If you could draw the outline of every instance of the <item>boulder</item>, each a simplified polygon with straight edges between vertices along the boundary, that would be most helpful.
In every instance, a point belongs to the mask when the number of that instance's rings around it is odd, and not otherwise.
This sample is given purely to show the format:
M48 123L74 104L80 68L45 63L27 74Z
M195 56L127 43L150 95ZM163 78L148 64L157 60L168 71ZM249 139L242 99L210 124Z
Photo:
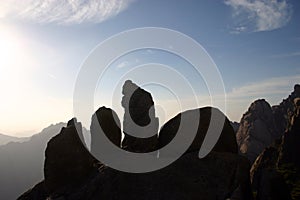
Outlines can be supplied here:
M101 143L99 135L104 133L109 140L114 144L119 147L121 147L121 136L122 138L121 126L120 121L116 113L112 109L104 107L101 107L93 114L90 128L91 136L91 152L96 156L100 153L99 146Z
M207 107L186 111L179 114L164 124L159 133L159 149L171 142L178 132L181 120L181 117L189 117L188 115L194 116L193 113L200 113L200 116L198 124L197 132L195 137L187 152L199 151L207 132L209 125L211 121L211 115L212 109L225 119L221 135L213 149L213 151L224 152L237 153L238 150L235 134L230 122L222 112L215 108ZM191 123L195 123L194 119L187 119ZM220 123L216 121L211 123ZM184 134L190 134L188 131Z

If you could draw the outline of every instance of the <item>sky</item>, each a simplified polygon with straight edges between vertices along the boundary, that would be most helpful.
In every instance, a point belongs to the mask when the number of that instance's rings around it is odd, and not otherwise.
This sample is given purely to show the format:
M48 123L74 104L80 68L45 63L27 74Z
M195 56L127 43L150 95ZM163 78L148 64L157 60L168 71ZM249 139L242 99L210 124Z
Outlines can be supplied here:
M148 27L159 27L178 31L188 36L200 44L214 61L223 80L226 96L226 110L221 109L232 121L238 121L254 99L264 98L272 105L278 104L292 92L294 84L300 83L300 0L188 0L184 1L174 0L44 0L37 1L29 0L1 0L0 5L0 89L1 93L0 106L0 133L21 137L34 134L50 124L68 120L74 116L73 107L73 95L77 78L83 64L95 47L113 35L130 29ZM200 106L211 105L211 97L204 78L194 72L190 63L177 55L162 50L149 48L133 51L115 60L110 66L105 77L99 81L94 96L94 110L103 105L113 107L122 119L123 110L120 103L121 97L121 87L126 78L121 75L135 69L135 74L127 76L137 83L142 83L146 78L149 83L142 86L152 93L156 106L156 111L161 124L182 110L196 107L191 101L191 96L196 95L200 100ZM151 77L169 81L170 85L178 90L176 94L167 87L156 84L150 84ZM167 66L186 78L181 81L167 71L153 71L156 65L160 69ZM195 89L195 95L185 89L186 82ZM183 106L179 106L176 96L181 99ZM85 122L85 126L89 129L89 123Z

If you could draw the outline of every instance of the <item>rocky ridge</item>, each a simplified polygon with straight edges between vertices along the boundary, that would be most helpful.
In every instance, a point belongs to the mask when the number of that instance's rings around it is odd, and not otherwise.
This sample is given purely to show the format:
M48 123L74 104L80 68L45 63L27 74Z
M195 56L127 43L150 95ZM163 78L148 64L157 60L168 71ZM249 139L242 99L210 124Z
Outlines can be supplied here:
M85 199L89 200L96 199L156 199L160 200L167 199L185 199L189 200L198 199L241 199L248 200L252 199L249 171L250 165L248 160L237 154L237 146L235 134L227 118L219 111L225 117L225 122L221 136L215 148L209 155L202 159L198 159L198 152L203 141L204 129L210 121L210 113L214 108L202 108L194 110L202 112L199 129L196 138L188 151L176 161L167 167L154 172L138 174L121 172L108 167L96 160L87 150L85 146L81 141L80 125L74 119L56 136L51 139L47 145L45 167L45 179L20 197L19 200L64 199L74 200ZM135 130L126 128L126 116L124 116L124 130L125 136L121 148L128 151L137 152L145 152L154 150L168 143L175 133L174 131L178 125L178 117L175 117L165 124L160 132L161 138L157 136L156 122L149 130L154 135L146 140L127 135L128 130L133 131ZM128 92L123 86L123 92L124 96L122 104L125 109L125 115L130 114L133 120L140 120L138 124L146 126L151 120L156 121L151 94L136 86L137 95ZM108 128L103 128L108 138L118 146L120 129L117 128L118 124L112 118L113 110L101 108L94 115L92 120L98 120L100 124ZM126 82L125 85L129 84L134 86L132 82ZM91 134L97 134L94 129Z

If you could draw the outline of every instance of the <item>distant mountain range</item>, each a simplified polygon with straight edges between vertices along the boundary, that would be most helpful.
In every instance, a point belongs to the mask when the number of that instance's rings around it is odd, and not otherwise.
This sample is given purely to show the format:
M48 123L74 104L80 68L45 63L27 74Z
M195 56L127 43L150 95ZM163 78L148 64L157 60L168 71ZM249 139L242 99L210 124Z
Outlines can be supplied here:
M0 133L0 146L3 145L4 145L10 142L22 142L27 141L31 138L29 137L16 137L5 135Z
M26 139L22 138L17 138L6 136L0 136L1 143L7 143L7 144L0 146L0 186L0 193L1 199L10 200L16 199L23 192L34 185L37 182L43 179L43 173L44 153L46 146L47 142L54 136L59 133L62 127L66 125L65 123L57 123L59 124L51 125L44 129L39 133L34 135L31 137Z

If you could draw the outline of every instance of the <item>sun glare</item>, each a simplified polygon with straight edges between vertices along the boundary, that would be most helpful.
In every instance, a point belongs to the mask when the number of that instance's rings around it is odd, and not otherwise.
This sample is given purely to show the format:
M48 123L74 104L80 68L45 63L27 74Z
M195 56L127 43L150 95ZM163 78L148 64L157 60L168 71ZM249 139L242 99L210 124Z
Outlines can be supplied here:
M20 54L21 46L21 45L14 33L10 32L11 31L5 28L6 27L1 27L0 30L0 74L1 78L9 78L9 76L17 72L20 68L19 64L21 64Z

